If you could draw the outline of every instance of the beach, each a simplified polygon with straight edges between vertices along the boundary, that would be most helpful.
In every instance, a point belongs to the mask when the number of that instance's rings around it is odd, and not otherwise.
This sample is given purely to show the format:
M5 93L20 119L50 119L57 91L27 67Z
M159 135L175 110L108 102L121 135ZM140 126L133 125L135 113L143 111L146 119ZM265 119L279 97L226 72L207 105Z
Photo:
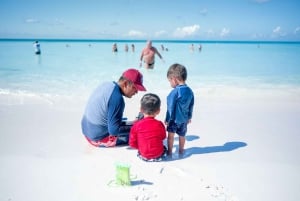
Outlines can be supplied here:
M22 105L0 106L0 116L1 126L0 166L1 190L0 200L88 200L92 201L101 199L114 200L230 200L234 201L241 200L286 200L295 201L299 199L299 158L296 153L299 148L299 137L300 101L299 95L282 91L282 96L270 93L260 97L255 97L254 92L249 91L248 95L241 97L218 97L216 91L205 99L200 96L196 96L198 103L195 109L196 113L188 129L186 148L186 154L182 159L175 156L172 160L154 163L147 163L136 157L136 151L127 147L107 148L96 148L89 145L81 133L80 122L84 106L84 102L76 104L76 107L66 109L62 103L50 104L46 103L26 102ZM116 163L124 163L129 164L132 177L132 186L119 186L109 185L110 181L115 179L115 169ZM127 100L128 110L135 110L134 105L138 104L138 97L133 100ZM175 148L179 142L175 141ZM164 106L161 111L166 111Z
M110 47L110 43L97 52L95 46L100 47L99 43L90 47L85 44L71 44L67 52L63 44L42 44L42 56L22 55L23 63L15 60L0 61L0 195L0 201L45 201L64 200L77 201L116 200L182 200L229 201L268 201L281 200L298 201L300 197L298 189L300 185L300 160L298 156L300 141L300 97L298 60L293 60L274 52L273 48L268 49L281 61L287 60L289 65L287 72L276 66L276 76L265 75L273 62L279 65L279 61L252 59L252 63L266 62L253 70L246 68L240 73L237 65L228 65L237 62L242 66L247 66L247 58L241 65L242 60L228 57L230 52L221 45L204 46L200 57L187 53L174 54L176 44L169 44L170 52L163 54L167 64L157 60L155 69L151 71L139 68L144 76L144 82L148 91L158 94L162 101L161 113L156 117L163 122L166 109L166 97L171 89L165 76L167 66L175 61L178 54L178 62L185 63L190 69L187 83L193 89L195 96L195 106L192 122L188 126L184 156L179 157L177 153L178 137L176 137L173 157L161 162L145 162L136 157L137 151L124 146L112 148L97 148L90 145L85 139L81 131L80 123L87 99L91 91L103 80L117 80L120 72L127 66L134 66L138 61L139 54L113 55L109 52L101 55L102 60L97 55ZM130 166L131 186L119 186L115 182L117 164L126 164ZM130 120L136 116L140 99L144 93L142 92L130 99L126 99L125 116ZM211 55L217 49L219 59L227 62L214 61ZM0 58L6 58L11 49L0 45L9 51L1 51ZM77 52L76 45L85 51L90 51L88 55L82 55ZM254 53L256 59L265 49ZM23 71L20 63L30 66ZM207 65L212 68L205 69L199 67ZM144 44L137 44L137 51ZM252 51L256 51L257 47L250 47ZM26 45L21 44L24 50Z

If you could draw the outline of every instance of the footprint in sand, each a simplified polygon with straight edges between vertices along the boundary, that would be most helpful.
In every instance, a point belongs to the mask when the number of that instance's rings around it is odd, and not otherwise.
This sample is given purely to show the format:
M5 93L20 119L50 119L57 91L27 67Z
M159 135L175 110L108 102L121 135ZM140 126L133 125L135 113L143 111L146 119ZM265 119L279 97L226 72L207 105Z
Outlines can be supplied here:
M138 195L135 195L134 200L138 201L142 201L149 200L155 198L157 198L157 194L156 194L152 191L147 190L145 187L141 186L139 187L138 188Z
M230 192L221 185L208 185L206 188L210 190L210 195L213 197L217 198L218 200L231 201L239 201L239 199L235 196L229 193Z

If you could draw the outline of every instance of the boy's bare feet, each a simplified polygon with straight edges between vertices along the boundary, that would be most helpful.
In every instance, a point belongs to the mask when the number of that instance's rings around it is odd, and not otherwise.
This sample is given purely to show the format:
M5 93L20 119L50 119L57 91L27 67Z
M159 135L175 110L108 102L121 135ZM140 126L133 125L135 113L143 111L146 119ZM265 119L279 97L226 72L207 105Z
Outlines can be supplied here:
M179 155L183 155L184 153L184 149L180 149L179 151Z

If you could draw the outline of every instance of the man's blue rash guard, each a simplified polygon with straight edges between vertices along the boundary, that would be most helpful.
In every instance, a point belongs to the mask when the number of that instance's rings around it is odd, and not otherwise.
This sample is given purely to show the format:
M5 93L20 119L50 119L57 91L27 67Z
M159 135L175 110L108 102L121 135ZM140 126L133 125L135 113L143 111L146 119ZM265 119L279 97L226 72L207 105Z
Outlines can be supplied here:
M82 131L85 136L92 140L100 140L109 135L117 135L121 132L120 128L122 120L122 116L124 111L125 105L124 99L121 90L116 82L106 82L101 85L97 87L90 97L85 110L81 124L82 124Z

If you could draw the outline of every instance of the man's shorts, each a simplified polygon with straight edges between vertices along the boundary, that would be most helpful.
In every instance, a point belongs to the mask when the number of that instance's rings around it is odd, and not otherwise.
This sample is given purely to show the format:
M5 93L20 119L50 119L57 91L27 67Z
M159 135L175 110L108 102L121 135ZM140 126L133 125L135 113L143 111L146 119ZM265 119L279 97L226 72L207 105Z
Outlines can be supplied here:
M171 123L170 121L167 127L167 131L172 133L176 133L180 136L185 136L187 132L187 123L176 124L176 123L171 121Z
M129 137L129 135L127 134L122 134L124 135L114 136L108 136L100 140L95 140L97 141L92 140L85 136L85 137L90 144L97 147L102 147L100 146L108 147L112 147L122 145L128 145Z

